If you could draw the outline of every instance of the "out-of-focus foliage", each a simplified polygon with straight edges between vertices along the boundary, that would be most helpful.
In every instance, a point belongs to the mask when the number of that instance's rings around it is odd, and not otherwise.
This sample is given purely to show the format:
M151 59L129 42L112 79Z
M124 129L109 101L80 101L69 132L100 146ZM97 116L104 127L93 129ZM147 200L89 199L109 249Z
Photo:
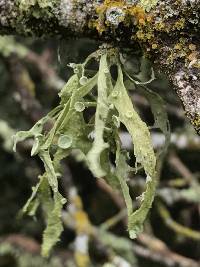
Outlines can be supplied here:
M49 261L45 260L45 259L38 255L34 255L34 257L31 253L23 252L22 250L18 249L11 245L7 243L1 245L0 249L0 253L1 259L0 266L10 266L14 267L16 266L25 267L29 266L34 267L42 266L47 267L59 267L63 266L59 258L53 258Z

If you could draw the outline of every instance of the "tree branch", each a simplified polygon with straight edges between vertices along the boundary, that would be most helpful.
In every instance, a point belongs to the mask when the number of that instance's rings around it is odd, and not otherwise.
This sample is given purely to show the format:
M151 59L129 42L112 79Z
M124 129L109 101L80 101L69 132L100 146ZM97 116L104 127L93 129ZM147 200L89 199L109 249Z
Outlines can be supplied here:
M19 34L25 36L39 36L60 35L66 38L73 36L85 36L99 39L103 41L118 43L131 47L136 44L142 49L144 53L152 59L159 68L166 73L172 82L173 86L182 102L187 115L197 132L200 134L200 49L199 41L200 23L200 0L169 0L165 1L149 0L132 1L124 0L101 0L97 1L91 0L31 0L0 0L0 34Z

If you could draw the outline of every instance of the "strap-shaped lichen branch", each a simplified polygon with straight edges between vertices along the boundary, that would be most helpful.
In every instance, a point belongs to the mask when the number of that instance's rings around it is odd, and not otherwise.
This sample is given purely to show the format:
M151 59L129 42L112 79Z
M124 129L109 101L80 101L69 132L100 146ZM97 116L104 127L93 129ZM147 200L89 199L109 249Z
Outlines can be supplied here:
M45 172L39 179L39 183L33 190L32 195L25 206L23 211L32 216L34 215L39 205L41 205L47 214L47 227L44 232L43 239L42 254L47 256L53 245L58 241L62 228L61 219L60 221L62 207L65 203L65 200L58 191L59 187L58 179L60 175L60 166L61 160L67 157L75 151L79 151L82 159L88 166L93 175L98 178L104 178L113 188L122 191L127 209L128 219L128 230L131 238L135 238L142 230L144 222L152 205L156 190L158 180L161 156L165 154L168 145L170 132L169 130L167 117L162 100L158 95L145 88L144 89L145 95L149 101L154 118L154 126L162 131L166 140L164 148L158 152L159 157L156 157L148 127L136 111L124 83L126 76L124 72L125 67L121 60L122 56L118 49L107 46L103 46L98 50L89 56L83 64L70 64L74 71L74 73L60 92L59 95L61 99L59 105L41 119L28 131L22 131L17 133L14 137L14 150L16 150L16 146L19 141L23 141L28 138L33 138L34 140L31 152L31 156L38 155L43 162ZM132 168L128 163L129 159L128 151L123 149L120 139L120 124L124 125L130 134L134 147L134 158L136 169L139 163L143 169L146 176L146 187L144 192L140 197L140 205L135 211L133 208L132 199L129 193L129 187L127 181L128 175ZM99 65L98 71L91 77L91 74L86 67L88 63L94 57ZM90 115L89 122L85 118L83 112L88 111L89 103L95 104L96 108ZM117 66L117 76L116 82L112 76L111 67ZM45 131L45 125L51 121L52 125L50 131ZM110 153L115 157L115 165L111 162ZM52 190L53 200L50 193Z

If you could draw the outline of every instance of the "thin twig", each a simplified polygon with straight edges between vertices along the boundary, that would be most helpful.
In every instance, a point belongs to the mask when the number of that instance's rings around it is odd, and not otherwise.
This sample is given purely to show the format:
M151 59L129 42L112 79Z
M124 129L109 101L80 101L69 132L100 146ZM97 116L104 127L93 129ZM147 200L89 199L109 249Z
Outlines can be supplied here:
M160 214L163 219L164 223L171 229L178 234L179 234L188 238L195 240L200 240L200 232L193 230L187 227L183 226L180 224L173 220L169 212L166 207L162 204L161 203L157 203L158 210Z

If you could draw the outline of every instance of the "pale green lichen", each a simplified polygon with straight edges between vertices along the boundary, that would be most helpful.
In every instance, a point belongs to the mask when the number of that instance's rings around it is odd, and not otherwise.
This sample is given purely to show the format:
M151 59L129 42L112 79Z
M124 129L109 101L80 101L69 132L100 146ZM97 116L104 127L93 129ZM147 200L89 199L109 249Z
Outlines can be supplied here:
M59 0L32 0L28 1L24 0L17 0L13 8L13 12L17 12L18 16L10 21L10 25L19 33L23 33L22 32L26 35L37 35L41 36L43 34L47 34L47 32L50 34L57 23L55 19L55 13L54 15L55 10L54 10L59 2ZM40 21L40 25L44 25L43 26L42 28L35 23L35 21Z
M60 93L61 100L59 105L45 117L38 122L30 131L22 131L15 135L15 139L14 149L17 142L29 137L35 139L36 145L33 145L34 155L37 153L43 162L45 169L45 173L41 176L38 184L33 190L32 195L24 209L29 215L34 215L39 203L47 213L47 227L44 233L42 251L43 255L47 256L53 246L59 239L60 234L62 230L61 215L62 207L66 200L58 193L58 177L60 174L60 161L75 151L80 151L84 156L82 158L87 164L91 172L98 178L102 177L115 189L120 189L124 197L127 208L128 218L128 227L130 238L136 237L138 233L142 231L143 224L151 207L155 195L157 183L156 156L153 147L149 130L147 126L136 111L129 96L124 83L124 67L119 61L119 50L105 46L87 58L84 64L72 65L76 73L72 77ZM123 151L120 139L120 122L126 127L132 138L134 150L136 168L139 163L143 169L146 175L146 191L142 194L141 205L134 211L127 181L128 175L132 169L127 162L128 158L128 151ZM152 108L156 124L163 132L166 136L167 129L165 124L167 120L164 112L160 107L160 99L157 104L153 103ZM80 83L80 77L85 73L86 77L90 77L85 67L87 62L93 58L100 59L99 70L92 78L88 78L82 86ZM93 117L89 122L85 121L83 112L88 106L88 97L93 97L95 102L96 109ZM116 65L118 69L118 77L114 84L110 69L112 65ZM49 120L54 123L49 132L43 131L44 125ZM109 156L111 152L115 156L115 166L113 166ZM51 191L53 195L53 200L50 193ZM94 136L92 139L91 132ZM160 116L160 112L164 114ZM79 106L81 102L81 109Z
M101 164L101 155L105 149L109 146L104 140L104 132L109 110L108 94L107 85L107 78L104 69L108 69L107 57L106 53L105 55L103 55L100 62L100 66L98 80L98 94L97 107L95 117L95 123L94 136L95 136L94 140L93 145L87 156L88 161L90 168L95 176L99 178L100 178L106 175L106 171L102 169Z
M157 5L159 0L140 0L140 5L148 12L154 7Z
M26 11L30 8L37 5L41 8L54 8L52 7L56 4L57 0L27 0L29 1L25 0L19 0L19 6L21 10Z

